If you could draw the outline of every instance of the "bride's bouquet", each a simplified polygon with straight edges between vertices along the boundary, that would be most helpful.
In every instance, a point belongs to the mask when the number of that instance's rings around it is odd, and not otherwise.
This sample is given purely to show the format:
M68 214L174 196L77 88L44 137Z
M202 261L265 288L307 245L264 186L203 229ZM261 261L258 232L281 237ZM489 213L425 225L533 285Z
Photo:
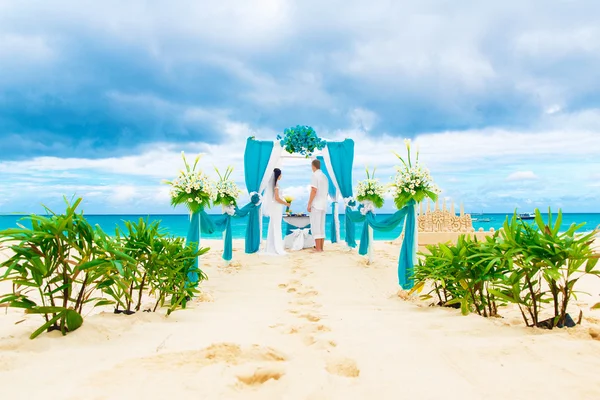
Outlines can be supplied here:
M420 165L418 160L419 152L417 151L414 165L411 159L411 141L406 138L405 143L407 150L407 156L406 160L396 154L404 166L397 167L397 172L393 179L391 186L394 191L394 201L397 208L401 209L412 199L418 204L426 198L436 201L440 190L433 182L433 180L428 170Z
M358 182L357 189L356 188L357 196L357 200L362 203L369 202L376 208L381 208L384 204L384 198L386 191L384 186L378 179L374 178L375 168L371 174L368 169L366 169L367 179Z
M199 212L205 208L209 208L212 202L216 197L216 193L214 185L210 178L200 170L196 170L200 155L197 156L192 167L188 164L183 151L181 154L185 165L185 171L181 170L177 178L172 181L163 182L171 186L170 196L172 206L185 205L193 213Z
M215 187L216 191L216 197L214 201L214 205L221 205L224 207L233 207L237 206L237 200L242 192L234 181L230 179L231 174L233 171L233 167L227 167L226 172L222 175L216 167L215 169L219 177L219 179L216 183Z
M290 214L292 213L291 208L291 204L294 199L292 196L285 196L284 199L290 206L288 206L286 208L286 214Z

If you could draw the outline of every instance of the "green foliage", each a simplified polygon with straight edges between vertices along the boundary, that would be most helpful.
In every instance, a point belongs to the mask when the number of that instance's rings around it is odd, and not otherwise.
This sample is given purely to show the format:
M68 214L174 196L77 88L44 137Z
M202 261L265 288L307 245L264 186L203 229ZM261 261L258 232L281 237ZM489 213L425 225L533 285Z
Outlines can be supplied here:
M497 308L495 296L490 292L492 282L503 275L506 269L506 264L493 250L494 238L488 238L485 242L480 242L468 236L462 235L458 239L456 245L442 244L427 247L430 252L419 264L415 272L415 279L417 283L413 291L422 291L427 281L433 282L433 289L423 298L431 298L434 292L437 296L440 305L446 306L459 305L463 314L469 314L472 310L485 317L497 315Z
M191 246L186 246L184 238L162 238L154 242L153 249L153 261L146 269L149 288L149 292L157 298L153 311L159 307L163 307L168 298L167 315L180 307L185 308L188 299L199 293L197 289L188 283L188 273L198 273L198 282L208 279L205 273L195 266L195 259L209 250L208 248L195 249Z
M110 237L97 226L93 228L80 212L76 211L82 199L78 199L72 204L67 203L65 214L56 214L47 208L48 217L34 215L24 218L31 223L31 229L24 226L0 232L0 242L12 250L12 256L0 264L0 281L12 281L12 292L0 296L0 304L10 307L23 308L27 314L40 314L44 319L44 324L31 335L32 340L44 331L60 330L64 335L79 328L83 323L83 306L94 307L115 304L117 312L120 306L128 315L140 309L143 294L147 292L158 296L153 311L167 303L167 315L178 308L185 308L187 300L197 294L198 290L187 283L187 273L197 272L200 281L208 278L195 264L195 258L205 253L208 249L196 249L193 244L186 246L184 239L166 237L160 230L158 222L149 224L141 218L137 223L125 222L126 230L117 229L115 237ZM111 300L101 297L106 294Z
M92 227L82 215L75 211L82 199L78 199L72 205L68 204L65 214L59 215L46 208L49 216L31 216L27 218L31 222L32 228L21 227L0 232L0 242L7 243L13 254L10 258L0 264L0 268L4 269L0 281L12 281L13 289L11 293L0 296L0 303L13 307L22 308L29 314L41 314L45 323L30 336L34 338L44 331L59 330L64 334L80 327L83 322L81 315L84 305L97 306L111 304L107 300L96 297L98 287L104 283L118 277L118 270L110 254L106 253L103 247L95 246L95 241L106 236L98 227Z
M527 326L544 326L541 316L542 309L545 304L551 304L553 313L549 327L564 326L569 302L575 292L574 286L583 274L600 275L595 268L599 257L594 254L591 245L596 232L585 234L577 234L584 224L572 224L567 231L561 233L562 211L558 213L557 219L553 225L551 210L548 211L548 224L543 221L540 211L536 210L535 224L530 224L518 219L516 213L510 220L506 219L501 235L500 247L510 258L512 267L504 282L499 283L500 289L497 294L510 302L518 305Z
M598 260L591 247L595 233L581 234L576 233L583 225L573 225L566 231L561 233L562 214L560 210L554 224L549 209L547 225L537 209L534 224L519 220L516 214L505 222L502 230L480 242L464 236L460 236L456 245L444 245L428 246L429 254L423 254L424 258L415 269L415 291L421 292L428 282L433 285L433 289L422 297L431 299L435 293L441 305L460 304L464 314L474 310L482 316L492 316L497 314L496 300L518 305L526 326L561 327L565 324L569 301L575 292L575 284L585 274L600 275L596 267ZM542 321L541 314L546 312L545 305L551 305L552 318Z

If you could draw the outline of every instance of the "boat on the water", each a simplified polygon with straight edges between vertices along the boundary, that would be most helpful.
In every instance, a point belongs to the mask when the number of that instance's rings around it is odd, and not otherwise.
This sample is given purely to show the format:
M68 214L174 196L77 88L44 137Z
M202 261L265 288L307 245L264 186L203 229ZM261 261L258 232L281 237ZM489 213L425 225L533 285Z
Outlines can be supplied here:
M517 218L521 220L531 220L535 219L535 214L533 213L522 213L518 215Z

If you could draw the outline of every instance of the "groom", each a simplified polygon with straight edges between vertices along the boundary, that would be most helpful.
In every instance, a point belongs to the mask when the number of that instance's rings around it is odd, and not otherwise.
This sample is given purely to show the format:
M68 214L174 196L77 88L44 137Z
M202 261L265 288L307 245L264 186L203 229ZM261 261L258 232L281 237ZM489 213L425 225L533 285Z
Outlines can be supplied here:
M321 171L321 164L319 160L316 159L312 161L312 166L313 174L311 184L311 191L307 209L310 215L310 221L312 234L315 240L316 248L316 252L322 252L323 250L325 235L325 219L327 203L328 187L329 184L328 179L325 174Z

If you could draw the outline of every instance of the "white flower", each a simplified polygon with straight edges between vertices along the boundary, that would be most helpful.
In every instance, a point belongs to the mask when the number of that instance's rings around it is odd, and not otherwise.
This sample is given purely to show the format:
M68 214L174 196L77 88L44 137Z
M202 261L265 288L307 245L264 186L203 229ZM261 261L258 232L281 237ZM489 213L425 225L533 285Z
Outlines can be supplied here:
M188 202L191 202L189 203L193 202L193 199L192 198L188 198Z

